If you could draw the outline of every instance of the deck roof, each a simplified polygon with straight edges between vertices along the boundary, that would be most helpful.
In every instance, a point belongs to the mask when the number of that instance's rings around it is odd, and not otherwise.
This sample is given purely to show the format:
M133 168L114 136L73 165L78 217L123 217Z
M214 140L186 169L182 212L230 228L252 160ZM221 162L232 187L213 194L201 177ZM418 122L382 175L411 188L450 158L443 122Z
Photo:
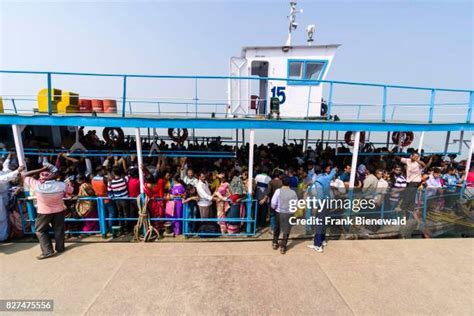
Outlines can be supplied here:
M474 131L474 124L454 122L450 123L426 123L403 121L380 122L374 121L337 121L315 120L289 119L276 120L249 118L194 118L172 117L147 117L135 115L129 115L122 117L117 115L105 116L63 115L47 115L38 114L34 115L0 115L0 125L10 125L14 124L23 125L68 126L107 127L144 128L185 128L208 129L235 129L239 128L246 129L311 130L356 131Z

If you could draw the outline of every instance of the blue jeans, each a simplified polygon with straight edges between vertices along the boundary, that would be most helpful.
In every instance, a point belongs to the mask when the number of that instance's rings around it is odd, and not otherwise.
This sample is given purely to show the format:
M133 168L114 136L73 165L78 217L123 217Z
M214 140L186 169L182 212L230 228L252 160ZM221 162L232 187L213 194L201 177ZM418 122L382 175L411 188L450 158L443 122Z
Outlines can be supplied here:
M326 227L325 222L326 214L327 214L326 210L322 210L322 211L317 213L316 218L317 216L318 221L322 221L321 222L320 224L316 223L316 231L314 237L314 246L320 247L322 246L322 242L325 241L326 237Z
M196 202L192 201L191 201L187 203L188 205L188 215L190 219L193 219L200 218L199 208L198 207ZM196 221L189 221L189 232L192 233L196 233L198 230L200 223Z
M270 206L270 224L272 231L275 231L276 225L276 211L272 208Z
M105 207L105 214L106 218L116 218L117 216L117 212L116 210L114 201L110 201L104 205ZM108 220L107 223L107 227L109 231L111 231L111 227L115 225L115 222L112 220Z

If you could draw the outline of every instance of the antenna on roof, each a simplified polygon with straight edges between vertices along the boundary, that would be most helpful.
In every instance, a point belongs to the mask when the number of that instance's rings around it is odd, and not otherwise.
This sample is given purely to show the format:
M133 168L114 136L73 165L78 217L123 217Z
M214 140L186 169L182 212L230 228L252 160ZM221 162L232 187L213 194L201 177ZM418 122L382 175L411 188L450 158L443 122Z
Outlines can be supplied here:
M298 10L296 9L297 3L296 1L290 1L290 12L288 16L289 21L288 36L287 41L285 45L287 47L291 46L292 32L294 29L295 31L298 25L296 21L296 14L299 13L303 13L303 9Z
M308 25L306 29L307 37L307 42L309 46L311 46L314 40L313 38L315 31L316 28L315 25Z

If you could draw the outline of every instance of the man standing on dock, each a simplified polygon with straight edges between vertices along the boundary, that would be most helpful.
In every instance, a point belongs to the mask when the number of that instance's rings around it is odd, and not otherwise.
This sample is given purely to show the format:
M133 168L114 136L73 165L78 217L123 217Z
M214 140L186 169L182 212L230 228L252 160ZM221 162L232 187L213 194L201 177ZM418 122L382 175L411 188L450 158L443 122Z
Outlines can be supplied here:
M280 246L280 253L285 255L287 248L287 244L290 232L291 231L290 218L293 215L290 211L290 205L292 200L296 201L297 197L296 192L290 188L290 178L285 175L282 179L282 187L277 189L273 195L271 202L271 206L275 211L275 227L273 231L273 236L272 247L275 251ZM280 233L281 231L283 238L279 245L278 241Z
M30 190L34 191L37 199L37 215L35 224L37 237L40 243L42 254L36 258L40 260L48 258L54 255L51 238L47 235L51 224L54 234L56 252L62 252L65 250L64 239L65 232L64 231L65 209L63 200L64 196L72 194L73 188L67 179L65 182L54 180L54 174L48 171L44 168L36 171L35 173L41 172L38 180L32 177L28 176L24 178L24 183Z
M338 169L335 167L331 169L331 165L327 164L322 168L325 172L316 177L315 181L308 189L308 195L311 197L315 197L319 200L330 200L330 182L334 177ZM327 209L325 208L315 210L317 211L316 216L318 221L316 225L316 230L313 242L313 245L308 245L308 247L318 252L323 252L323 247L327 246L326 235L326 230L325 219L327 215Z

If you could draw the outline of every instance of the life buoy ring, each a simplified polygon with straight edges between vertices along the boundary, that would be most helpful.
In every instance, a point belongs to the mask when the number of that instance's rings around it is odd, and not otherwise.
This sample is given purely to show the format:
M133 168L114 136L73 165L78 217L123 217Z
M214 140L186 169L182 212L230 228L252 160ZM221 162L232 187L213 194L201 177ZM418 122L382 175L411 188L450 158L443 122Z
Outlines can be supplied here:
M24 137L26 140L31 139L33 139L35 136L32 128L28 126L24 128L22 132L23 132Z
M392 140L394 144L398 146L399 145L402 147L406 147L410 145L413 142L414 138L414 133L412 132L393 132L392 135Z
M168 131L168 136L175 142L180 144L187 140L188 136L188 131L185 127L184 129L178 128L169 128Z
M124 133L122 129L120 128L110 128L106 127L108 128L104 128L102 135L106 143L114 146L123 143L124 139Z
M345 133L344 138L345 141L347 145L352 146L354 146L354 140L352 136L353 134L353 132L349 131ZM359 143L365 143L365 132L361 132L360 135Z

